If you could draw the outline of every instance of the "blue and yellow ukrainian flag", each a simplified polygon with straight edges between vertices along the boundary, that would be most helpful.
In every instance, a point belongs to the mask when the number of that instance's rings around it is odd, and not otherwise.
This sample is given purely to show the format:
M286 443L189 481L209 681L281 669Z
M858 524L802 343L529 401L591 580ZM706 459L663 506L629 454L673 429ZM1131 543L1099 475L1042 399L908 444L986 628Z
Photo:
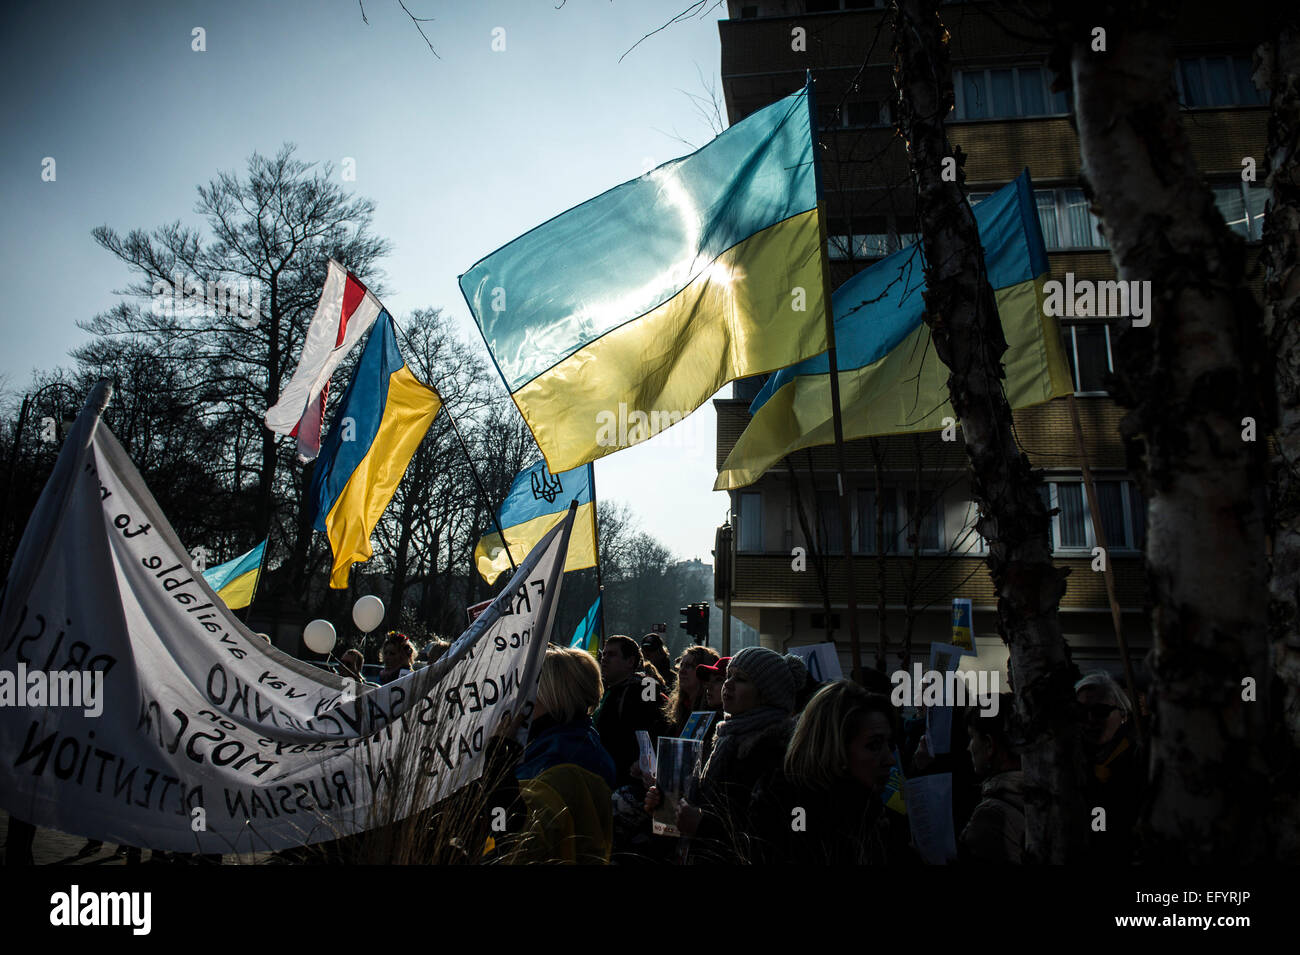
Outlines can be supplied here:
M309 498L315 505L314 528L327 534L334 557L330 588L345 589L351 564L371 558L370 534L390 501L412 457L443 403L436 392L414 377L398 350L393 319L385 310L378 316L315 467Z
M460 279L461 288L499 372L553 473L566 471L648 437L696 409L728 381L783 367L826 350L820 218L810 110L811 88L807 86L738 122L703 148L612 189L540 225L475 264ZM606 422L625 419L630 412L649 424L612 440Z
M265 539L251 550L239 557L203 571L201 576L226 604L229 609L238 609L246 607L251 603L259 577L266 543Z
M602 597L598 596L585 616L579 623L569 644L570 648L578 648L587 650L594 656L599 657L599 611Z
M556 475L551 474L542 460L517 475L505 500L496 514L515 564L520 564L541 538L566 516L571 502L577 500L578 506L571 534L564 572L594 567L597 561L595 539L595 510L592 468L590 464ZM475 549L476 568L489 585L502 573L510 568L510 561L500 535L494 531L480 539Z
M844 439L939 430L945 417L954 417L947 389L949 370L936 355L923 319L925 283L922 249L918 242L889 256L854 276L832 294ZM1037 216L1029 173L1026 169L1016 180L974 207L988 279L994 291L1008 349L1003 357L1006 395L1014 410L1072 393L1073 387L1056 319L1045 315L1042 307L1048 260ZM722 465L714 490L729 490L749 485L785 456L799 449L834 443L828 360L824 354L773 374L749 408L753 418Z

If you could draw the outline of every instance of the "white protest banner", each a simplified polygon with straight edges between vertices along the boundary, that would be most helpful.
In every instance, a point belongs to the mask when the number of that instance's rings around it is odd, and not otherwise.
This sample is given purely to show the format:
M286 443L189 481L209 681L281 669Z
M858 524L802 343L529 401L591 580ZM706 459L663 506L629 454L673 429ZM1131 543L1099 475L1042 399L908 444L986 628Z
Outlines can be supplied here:
M837 649L834 643L827 642L818 644L792 647L790 652L800 657L807 667L810 675L818 682L827 682L843 680L843 675Z
M553 620L572 517L542 539L498 598L435 664L380 688L363 687L286 655L243 626L205 584L124 451L98 417L108 393L101 385L70 434L19 546L0 609L0 672L44 673L52 686L79 672L90 687L102 673L102 707L41 705L28 692L20 705L0 705L0 805L21 820L92 838L149 848L210 853L281 849L345 836L411 815L480 777L487 740L508 714L530 713L541 662Z

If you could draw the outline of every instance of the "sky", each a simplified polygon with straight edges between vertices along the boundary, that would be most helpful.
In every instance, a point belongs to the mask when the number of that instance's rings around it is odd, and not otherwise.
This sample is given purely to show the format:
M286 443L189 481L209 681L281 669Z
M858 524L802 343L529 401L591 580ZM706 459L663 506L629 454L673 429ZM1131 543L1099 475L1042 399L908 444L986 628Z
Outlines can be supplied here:
M390 241L392 252L381 261L385 305L399 321L416 308L441 307L485 360L488 354L457 285L457 277L482 257L556 214L706 143L715 132L692 98L720 88L719 6L633 45L691 5L680 0L406 0L412 15L434 19L422 25L436 56L396 0L129 2L104 1L53 5L29 2L10 10L0 47L3 216L0 253L9 265L0 378L9 394L21 394L35 371L71 364L68 351L88 338L75 323L113 306L134 276L90 238L94 226L152 229L175 220L198 227L196 188L224 170L242 174L253 151L272 156L285 142L296 143L298 159L335 163L354 159L356 193L376 201L372 232ZM727 495L713 492L715 413L707 403L680 425L596 462L597 496L630 505L640 524L682 559L710 559L714 528L727 518ZM206 50L195 51L197 27Z

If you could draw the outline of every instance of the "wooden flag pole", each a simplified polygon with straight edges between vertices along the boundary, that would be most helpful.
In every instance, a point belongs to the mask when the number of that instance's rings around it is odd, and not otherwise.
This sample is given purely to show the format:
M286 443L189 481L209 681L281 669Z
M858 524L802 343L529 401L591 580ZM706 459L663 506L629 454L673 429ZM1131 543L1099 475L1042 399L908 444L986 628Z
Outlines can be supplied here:
M445 399L439 391L439 396L442 401L443 410L447 415L469 464L471 472L480 495L491 516L510 564L512 574L517 571L517 567L510 552L510 548L498 519L496 511L487 495L474 464L468 448Z
M517 569L495 509L487 495L462 434L451 412L448 400L441 390L433 387L442 405L441 410L447 415L466 458L480 496L488 510L506 553L513 574ZM394 320L393 325L401 333L409 348L410 340L406 330L398 327Z
M1138 700L1128 647L1122 630L1121 613L1116 594L1110 557L1094 483L1090 468L1077 405L1074 395L1070 393L1067 398L1081 463L1081 468L1096 542L1103 552L1103 578L1110 607L1117 644L1120 651L1127 687L1134 709L1134 719L1140 738L1145 742L1145 729Z
M249 603L246 608L244 622L246 627L251 617L252 608L258 592L260 588L261 577L263 573L266 553L269 548L269 535L264 539L262 553L259 559L258 569Z
M851 646L853 677L859 681L863 680L861 647L857 616L856 589L853 560L851 527L845 464L842 416L840 402L832 294L828 253L827 214L817 153L818 144L816 136L817 120L811 72L807 76L808 101L811 131L814 137L814 153L813 162L816 179L821 266L830 384L830 396L837 461L837 483L844 565L846 569L848 623Z

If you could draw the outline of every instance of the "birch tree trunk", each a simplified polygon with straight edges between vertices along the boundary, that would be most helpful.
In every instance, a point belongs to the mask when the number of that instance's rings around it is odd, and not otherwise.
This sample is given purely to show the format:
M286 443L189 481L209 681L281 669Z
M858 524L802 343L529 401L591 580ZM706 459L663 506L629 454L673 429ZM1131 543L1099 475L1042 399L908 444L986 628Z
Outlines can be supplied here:
M1259 309L1244 284L1244 244L1229 232L1195 163L1179 119L1173 83L1173 7L1148 0L1126 0L1083 8L1059 1L1054 8L1071 61L1083 175L1104 227L1121 280L1150 282L1149 327L1120 321L1115 396L1130 409L1122 429L1145 445L1145 483L1148 502L1147 572L1154 609L1153 692L1150 781L1145 817L1144 861L1201 863L1257 860L1267 855L1263 827L1267 774L1262 758L1269 685L1264 505L1268 367L1264 354Z
M1292 786L1279 788L1284 793L1293 788L1300 737L1300 470L1300 252L1300 23L1294 14L1258 52L1260 71L1256 81L1271 96L1267 156L1269 203L1264 223L1261 262L1265 271L1264 329L1270 354L1274 356L1277 394L1276 457L1273 462L1273 537L1270 617L1273 667L1281 682L1282 700L1276 701L1288 750ZM1300 812L1293 792L1274 808L1273 818L1282 824L1273 838L1280 858L1300 854Z
M1300 514L1300 361L1300 225L1300 90L1300 37L1292 25L1261 51L1267 83L1272 92L1272 112L1269 130L1267 187L1272 195L1264 224L1262 262L1266 271L1264 328L1275 360L1278 412L1276 435L1274 538L1271 586L1275 666L1287 689L1284 704L1286 728L1300 746Z
M1038 492L1039 482L1013 436L1011 411L1003 390L1001 358L1007 347L993 293L986 276L977 227L960 182L962 156L950 149L943 123L954 101L947 33L938 15L937 0L897 0L895 24L901 129L907 141L916 189L917 214L926 262L926 316L938 356L951 371L948 381L951 403L960 420L971 471L972 495L981 512L977 528L990 543L988 564L998 598L999 632L1010 648L1026 791L1027 861L1056 864L1078 859L1086 847L1088 817L1083 802L1083 757L1073 710L1072 671L1057 615L1067 573L1053 566L1048 539L1048 516ZM956 159L956 182L943 178L943 160L951 155Z

